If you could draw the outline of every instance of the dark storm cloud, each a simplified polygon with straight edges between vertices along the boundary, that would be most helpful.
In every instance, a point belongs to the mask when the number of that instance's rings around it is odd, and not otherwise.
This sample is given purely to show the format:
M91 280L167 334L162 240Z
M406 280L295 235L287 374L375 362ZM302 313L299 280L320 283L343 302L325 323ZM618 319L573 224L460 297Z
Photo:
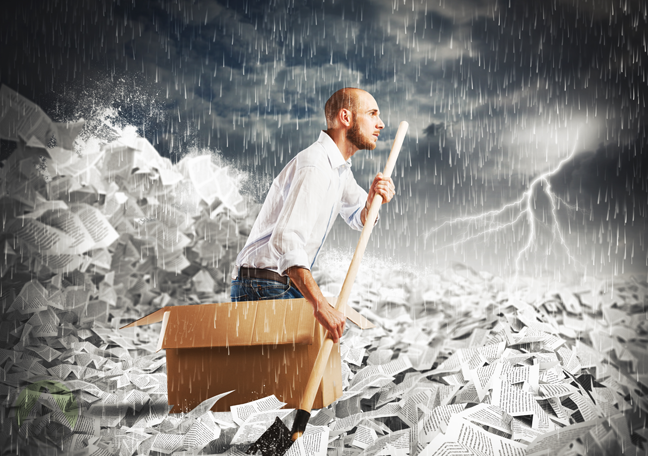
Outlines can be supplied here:
M484 14L466 20L461 26L464 30L463 41L457 40L456 47L464 46L468 51L444 67L427 68L415 86L419 97L433 97L441 93L437 112L430 124L436 133L434 140L450 131L460 140L447 142L449 147L461 148L464 153L480 153L494 155L505 146L511 136L517 136L532 123L570 124L580 117L598 124L596 142L630 144L645 131L646 107L640 100L646 92L642 64L645 59L644 38L639 24L646 19L634 3L612 15L610 5L604 3L584 11L577 3L540 1L532 2L499 2ZM467 123L486 133L481 141L472 141L464 134L472 129L460 129ZM430 149L429 141L417 149L424 152ZM448 126L440 134L439 124Z
M638 141L631 147L621 147L615 144L601 145L596 151L578 155L561 169L551 180L552 186L560 186L562 193L571 192L574 198L581 197L586 209L595 212L598 218L615 219L621 216L625 221L647 217L648 199L648 154L640 152L642 143Z
M392 19L393 5L376 2L339 3L250 2L223 2L190 3L132 2L107 2L91 5L76 4L63 8L52 3L14 4L3 17L7 22L5 41L16 53L14 61L4 60L0 80L38 102L46 101L45 109L51 111L52 105L73 104L67 94L88 88L93 92L99 91L106 80L133 80L139 89L160 96L167 113L167 132L182 130L182 125L172 125L175 117L201 119L194 130L200 132L201 143L207 143L205 135L214 136L213 129L203 127L224 119L233 115L248 116L255 112L304 118L319 113L324 102L333 91L347 84L358 85L340 77L339 72L301 88L293 83L296 74L289 74L290 67L305 72L340 64L352 73L362 73L363 85L386 80L402 69L397 59L405 52L406 35L395 31L403 25L397 13ZM451 32L450 20L431 12L417 26L435 28L444 35ZM130 116L125 121L140 124L144 122ZM273 85L261 88L259 78ZM88 113L77 108L76 114L88 117ZM59 98L54 102L47 96L53 92ZM176 144L186 142L188 138L176 138ZM278 65L279 69L268 71L268 67ZM47 14L37 15L32 11L42 11ZM213 119L206 119L205 109ZM204 102L196 105L195 98Z

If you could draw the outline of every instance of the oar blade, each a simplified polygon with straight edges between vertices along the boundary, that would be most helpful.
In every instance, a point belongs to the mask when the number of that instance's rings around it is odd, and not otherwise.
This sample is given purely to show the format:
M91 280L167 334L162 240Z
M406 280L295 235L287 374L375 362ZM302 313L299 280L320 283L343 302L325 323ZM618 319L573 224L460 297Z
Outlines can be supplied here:
M293 442L291 438L291 433L287 426L277 417L272 425L263 433L259 439L255 442L246 450L246 454L253 455L261 452L262 456L281 456L285 454L291 446Z

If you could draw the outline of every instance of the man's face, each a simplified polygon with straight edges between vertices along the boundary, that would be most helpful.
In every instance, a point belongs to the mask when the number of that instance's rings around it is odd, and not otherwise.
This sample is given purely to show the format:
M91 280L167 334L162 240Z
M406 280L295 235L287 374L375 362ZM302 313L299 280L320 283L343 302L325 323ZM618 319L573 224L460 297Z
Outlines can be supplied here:
M378 106L374 98L369 94L365 92L360 95L357 112L353 114L351 127L347 132L346 137L352 144L360 150L372 150L376 148L378 137L381 131L385 126L379 116L379 111Z

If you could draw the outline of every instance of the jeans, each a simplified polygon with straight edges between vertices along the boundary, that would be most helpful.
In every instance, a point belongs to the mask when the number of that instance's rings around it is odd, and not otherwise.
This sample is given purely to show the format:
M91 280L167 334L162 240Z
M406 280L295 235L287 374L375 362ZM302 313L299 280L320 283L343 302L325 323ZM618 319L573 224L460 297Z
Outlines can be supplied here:
M237 302L254 301L280 299L297 299L304 297L295 287L291 285L290 278L287 285L273 280L250 278L243 278L238 277L232 281L231 290L231 302Z

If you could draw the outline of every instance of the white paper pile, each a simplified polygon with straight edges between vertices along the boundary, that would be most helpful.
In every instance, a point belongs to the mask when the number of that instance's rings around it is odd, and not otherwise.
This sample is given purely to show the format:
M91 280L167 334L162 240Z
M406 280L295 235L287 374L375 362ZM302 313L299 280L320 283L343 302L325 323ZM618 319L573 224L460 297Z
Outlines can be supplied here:
M344 396L335 406L336 419L330 424L329 454L489 455L512 454L646 454L646 413L648 409L648 323L646 315L648 283L636 277L616 277L611 281L590 281L578 287L553 289L551 284L528 280L507 291L503 280L459 266L448 272L425 277L401 274L378 267L359 277L354 297L357 308L379 327L368 331L348 330L343 337L342 352L348 365L342 369L346 384ZM339 286L339 278L322 273L320 283L330 281L329 290ZM356 354L361 349L365 356L360 368Z
M164 352L155 353L159 325L119 331L115 328L166 305L229 301L229 269L254 220L226 169L215 167L209 156L187 157L175 166L160 156L145 139L122 134L107 142L76 138L83 124L55 124L37 107L4 86L0 91L0 138L17 141L17 149L2 166L0 199L3 217L0 304L3 310L0 334L0 397L3 403L0 442L5 453L117 455L150 454L240 454L279 417L290 427L294 412L273 396L223 412L209 411L226 390L184 415L169 415ZM648 399L648 328L645 278L617 277L566 288L531 280L516 284L460 266L442 273L417 275L382 267L362 267L350 303L378 326L362 332L350 322L341 342L343 397L329 407L313 413L305 434L287 453L293 455L389 455L646 454ZM337 295L348 264L321 268L316 278L327 295Z
M168 305L228 301L231 263L249 232L254 219L228 170L213 164L210 155L188 157L175 165L160 156L149 142L133 134L113 134L111 141L78 137L84 123L62 124L52 122L42 110L4 85L0 89L0 139L16 142L16 148L0 169L0 197L3 229L0 241L4 252L0 259L2 321L0 339L0 393L9 415L3 418L3 437L11 447L37 451L53 445L62 448L64 453L83 448L132 454L140 443L152 435L144 431L158 425L168 415L164 353L155 354L155 329L116 331L122 323ZM196 436L215 431L216 424L196 416L200 425L193 422L177 447L173 446L177 438L158 438L153 449L197 449Z

